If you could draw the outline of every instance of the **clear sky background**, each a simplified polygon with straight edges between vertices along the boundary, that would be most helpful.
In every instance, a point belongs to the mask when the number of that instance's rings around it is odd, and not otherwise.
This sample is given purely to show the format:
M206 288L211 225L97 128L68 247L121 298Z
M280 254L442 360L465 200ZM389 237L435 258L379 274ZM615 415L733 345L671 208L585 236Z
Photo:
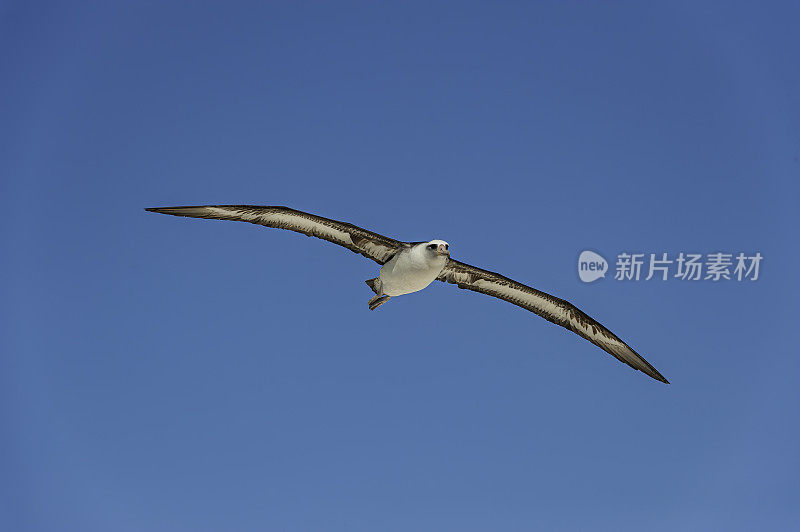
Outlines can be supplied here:
M795 530L800 520L800 404L798 202L800 194L800 10L796 3L668 2L657 8L638 2L473 3L445 2L71 3L13 2L0 3L0 195L3 199L0 328L0 529L11 531L168 531ZM244 224L176 218L146 213L144 206L215 204L284 205L347 221L402 240L446 239L455 258L499 272L573 302L631 344L673 383L669 387L630 369L579 337L507 303L439 283L368 312L366 279L376 276L377 265L342 248L296 234ZM757 282L579 282L575 260L582 249L594 249L613 261L618 252L759 252L765 257Z

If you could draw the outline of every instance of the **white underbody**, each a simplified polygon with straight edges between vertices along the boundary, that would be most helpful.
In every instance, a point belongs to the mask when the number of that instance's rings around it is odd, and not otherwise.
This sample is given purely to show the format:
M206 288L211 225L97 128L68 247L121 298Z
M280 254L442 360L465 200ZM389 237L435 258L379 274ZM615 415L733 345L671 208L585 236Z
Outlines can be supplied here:
M412 248L399 253L381 267L380 277L383 295L396 296L415 292L423 289L433 282L441 272L447 260L446 255L428 253L423 243Z

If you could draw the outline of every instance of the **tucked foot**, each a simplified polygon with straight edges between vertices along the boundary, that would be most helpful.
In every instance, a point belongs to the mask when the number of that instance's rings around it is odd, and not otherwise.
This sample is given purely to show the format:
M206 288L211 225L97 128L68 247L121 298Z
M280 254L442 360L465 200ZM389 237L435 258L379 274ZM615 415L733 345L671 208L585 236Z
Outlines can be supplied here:
M382 295L378 296L374 296L369 302L369 309L374 310L387 301L392 297L387 295Z

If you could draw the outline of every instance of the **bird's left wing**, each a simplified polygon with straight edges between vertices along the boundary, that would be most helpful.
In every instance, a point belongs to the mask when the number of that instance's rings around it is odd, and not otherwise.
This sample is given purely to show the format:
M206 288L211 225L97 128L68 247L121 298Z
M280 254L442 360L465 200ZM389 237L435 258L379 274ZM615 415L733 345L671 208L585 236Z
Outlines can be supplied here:
M605 327L570 303L500 275L455 260L449 259L437 280L454 284L461 288L486 294L504 300L528 310L548 320L574 332L598 346L622 362L664 383L670 383L659 372L634 350Z
M147 211L178 216L213 219L240 221L293 231L325 240L344 247L369 258L382 265L407 244L347 223L330 219L281 206L212 205L210 206L190 206L155 208L146 208Z

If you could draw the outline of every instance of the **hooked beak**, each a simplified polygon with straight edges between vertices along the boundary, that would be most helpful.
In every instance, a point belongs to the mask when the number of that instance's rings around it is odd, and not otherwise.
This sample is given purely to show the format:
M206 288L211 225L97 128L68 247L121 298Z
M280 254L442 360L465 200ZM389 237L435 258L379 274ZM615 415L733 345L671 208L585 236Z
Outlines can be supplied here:
M439 244L437 248L437 253L440 255L449 255L449 251L445 246L444 244Z

